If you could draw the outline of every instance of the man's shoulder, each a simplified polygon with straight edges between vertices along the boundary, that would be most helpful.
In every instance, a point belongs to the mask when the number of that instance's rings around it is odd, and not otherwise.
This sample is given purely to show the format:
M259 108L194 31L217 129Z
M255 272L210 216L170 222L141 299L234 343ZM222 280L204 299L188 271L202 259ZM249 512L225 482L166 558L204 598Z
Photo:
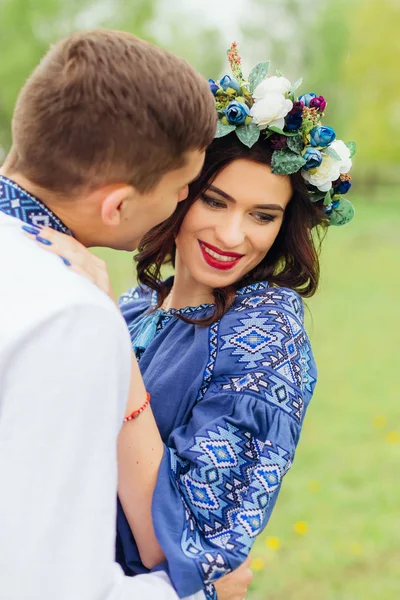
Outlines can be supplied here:
M69 270L58 257L45 251L22 233L21 227L23 224L20 220L0 214L0 321L6 327L7 322L18 329L18 323L24 330L30 323L33 327L36 323L47 320L56 314L79 306L88 308L95 307L101 308L105 311L118 312L111 300L87 279Z

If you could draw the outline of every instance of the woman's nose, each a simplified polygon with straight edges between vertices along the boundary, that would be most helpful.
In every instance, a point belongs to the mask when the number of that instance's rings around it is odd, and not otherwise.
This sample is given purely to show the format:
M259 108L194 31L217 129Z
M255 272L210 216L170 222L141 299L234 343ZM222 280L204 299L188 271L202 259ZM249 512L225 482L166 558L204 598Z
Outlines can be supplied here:
M223 219L218 228L216 228L216 237L222 249L230 249L232 250L242 245L246 237L242 221L241 219L233 217L234 218Z

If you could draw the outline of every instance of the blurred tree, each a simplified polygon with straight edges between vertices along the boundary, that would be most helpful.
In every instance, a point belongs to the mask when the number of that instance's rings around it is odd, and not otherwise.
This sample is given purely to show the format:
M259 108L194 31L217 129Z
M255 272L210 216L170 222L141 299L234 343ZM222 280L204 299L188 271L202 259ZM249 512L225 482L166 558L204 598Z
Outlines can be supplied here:
M357 140L357 177L370 184L399 179L397 165L400 159L400 72L398 68L398 60L400 56L400 39L398 35L398 26L400 22L400 3L396 0L329 0L309 36L316 56L309 71L309 79L318 92L326 96L328 103L326 123L338 129L341 138Z
M215 28L203 26L186 19L184 28L177 15L170 15L168 8L168 0L135 0L134 7L122 0L24 0L0 0L0 161L11 144L10 125L13 109L18 92L24 81L37 64L52 42L73 31L98 27L121 29L158 44L182 56L190 62L207 77L218 74L223 57L219 32Z
M348 55L342 65L343 87L346 97L341 105L344 112L348 112L347 129L358 142L358 164L369 182L392 179L400 180L398 169L400 158L400 72L399 68L400 48L400 39L398 31L400 23L400 3L396 0L370 0L366 2L360 2L357 12L353 12Z
M356 177L368 183L399 179L397 164L400 159L400 71L397 66L400 55L400 39L397 32L400 21L400 0L321 0L317 3L312 0L251 0L247 21L243 23L242 30L246 40L246 60L252 55L253 63L270 57L273 61L271 75L277 67L291 80L302 75L304 80L299 92L314 92L325 97L328 102L324 123L335 128L341 140L356 139L358 147Z
M271 75L278 69L290 79L298 79L300 75L306 76L305 67L310 59L308 37L310 26L314 23L326 0L321 0L317 3L313 0L256 0L250 0L246 16L241 25L242 31L246 41L245 59L246 63L251 60L250 66L262 60L271 60Z

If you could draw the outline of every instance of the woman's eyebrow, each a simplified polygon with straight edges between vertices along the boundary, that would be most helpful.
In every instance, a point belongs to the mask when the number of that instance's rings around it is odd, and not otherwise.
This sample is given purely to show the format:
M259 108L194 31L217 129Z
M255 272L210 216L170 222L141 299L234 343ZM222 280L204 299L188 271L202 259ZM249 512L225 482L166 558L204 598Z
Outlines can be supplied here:
M213 185L210 185L208 189L214 192L227 200L231 202L236 203L236 200L231 196L222 190L217 187ZM284 212L284 210L280 205L276 204L259 204L254 206L254 208L261 209L275 210L279 211Z
M225 199L234 203L236 203L236 200L231 196L222 190L217 187L213 185L210 185L208 189L216 193L225 198Z

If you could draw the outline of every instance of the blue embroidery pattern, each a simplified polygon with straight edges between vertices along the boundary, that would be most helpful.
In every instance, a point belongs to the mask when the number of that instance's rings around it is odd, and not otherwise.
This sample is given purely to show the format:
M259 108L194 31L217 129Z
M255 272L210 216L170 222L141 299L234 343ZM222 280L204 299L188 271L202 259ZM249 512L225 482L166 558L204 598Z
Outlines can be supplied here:
M170 450L171 467L185 509L186 521L182 534L181 545L183 553L194 560L205 583L207 598L212 599L212 590L207 585L232 569L231 556L247 556L256 536L263 530L269 517L271 501L279 490L282 479L291 466L298 437L258 439L248 431L240 429L222 417L213 426L203 427L190 446L190 455L194 459L181 459L174 450ZM302 324L303 308L298 296L289 290L275 289L255 284L243 289L231 313L221 320L215 334L210 332L210 357L205 373L206 389L202 388L201 397L224 393L251 396L277 408L282 412L282 419L292 419L297 432L300 427L306 403L310 398L315 384L312 353ZM218 360L224 362L215 371Z
M180 486L182 499L186 506L187 526L183 532L182 547L185 554L194 558L201 555L200 567L206 584L211 582L231 569L223 551L237 549L245 558L255 538L262 530L265 525L265 511L274 493L279 487L282 478L291 465L291 457L287 451L269 440L262 442L256 439L248 432L241 431L229 423L206 430L205 436L197 436L190 452L196 456L197 469L189 471L189 464L171 451L171 467ZM199 535L199 529L212 547L219 547L214 551L209 551L209 546L205 547Z
M55 215L37 198L27 192L14 182L6 177L0 175L0 211L33 225L50 227L57 231L65 234L72 235L70 230L65 226L59 218Z
M218 334L219 322L215 322L210 328L209 343L209 359L206 366L204 373L203 379L203 383L200 389L196 402L198 402L203 398L206 391L210 383L213 373L213 371L217 354Z
M266 283L256 283L238 290L233 306L221 319L199 335L192 331L194 343L182 362L185 366L185 377L203 375L201 383L186 398L190 415L166 432L164 438L168 451L155 492L155 499L177 508L172 516L169 510L156 511L154 517L160 535L167 531L162 541L174 584L183 595L190 594L190 575L204 582L207 600L217 600L213 582L239 565L248 554L256 537L264 528L271 514L283 477L292 464L304 414L314 389L316 372L310 345L303 326L303 305L298 295L290 290L271 287ZM151 293L132 290L120 300L130 325L146 322ZM171 311L160 311L156 332L164 330L158 350L165 369L172 369L167 323L176 316ZM174 334L196 326L176 320ZM189 316L210 306L203 305L178 311ZM172 395L171 400L181 408L182 399L179 394ZM164 526L167 519L174 520L170 530ZM126 535L124 550L129 551L129 541ZM136 550L130 556L140 561Z
M239 305L234 309L239 312L262 306L278 306L282 309L286 309L291 313L296 315L302 322L304 318L304 309L303 304L299 297L291 291L283 288L269 288L264 294L248 296L242 299ZM246 289L253 287L248 285L248 288L244 288L241 291L242 295ZM256 286L261 284L252 284Z

